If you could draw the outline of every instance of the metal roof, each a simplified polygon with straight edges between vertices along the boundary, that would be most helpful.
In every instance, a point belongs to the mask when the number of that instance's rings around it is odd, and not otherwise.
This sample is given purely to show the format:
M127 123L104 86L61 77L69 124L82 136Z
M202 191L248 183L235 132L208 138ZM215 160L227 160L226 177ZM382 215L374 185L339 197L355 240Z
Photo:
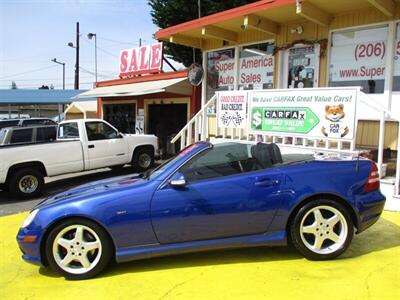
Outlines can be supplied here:
M76 100L76 96L87 91L85 90L59 90L23 89L0 89L0 105L11 104L69 104ZM91 101L96 100L96 98L87 98L84 100Z

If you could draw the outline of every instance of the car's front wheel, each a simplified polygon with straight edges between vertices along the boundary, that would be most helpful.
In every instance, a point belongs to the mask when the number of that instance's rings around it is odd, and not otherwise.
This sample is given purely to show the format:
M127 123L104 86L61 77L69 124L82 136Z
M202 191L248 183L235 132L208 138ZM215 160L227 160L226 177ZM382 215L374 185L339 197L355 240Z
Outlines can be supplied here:
M47 260L51 268L62 275L66 278L75 280L91 278L103 270L109 263L112 257L112 244L106 232L97 224L85 219L69 219L59 224L52 229L48 236L46 244L46 254Z
M351 242L354 231L352 219L345 207L336 201L327 199L325 200L315 200L307 203L300 208L294 218L290 227L290 234L291 240L296 249L300 252L307 258L313 260L325 260L334 258L340 255L347 249Z

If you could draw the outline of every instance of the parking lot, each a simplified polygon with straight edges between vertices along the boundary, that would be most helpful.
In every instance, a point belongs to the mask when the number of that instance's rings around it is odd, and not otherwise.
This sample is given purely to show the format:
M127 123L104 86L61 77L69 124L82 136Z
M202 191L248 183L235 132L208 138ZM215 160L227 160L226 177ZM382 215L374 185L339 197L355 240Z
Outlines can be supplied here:
M118 170L111 170L108 168L101 169L74 174L63 175L50 178L46 178L46 185L43 192L43 195L39 198L27 200L14 199L7 193L0 190L0 216L3 216L31 210L34 206L48 196L53 195L82 184L117 176L127 175L133 173L133 170L128 166ZM159 161L155 164L157 165L162 162Z
M0 218L0 295L1 299L188 299L354 299L398 299L400 293L400 213L385 211L378 223L362 234L355 237L348 251L338 259L332 261L314 262L306 260L291 248L256 248L191 254L138 261L113 266L107 271L96 278L84 281L68 281L49 270L25 263L21 258L15 239L18 228L27 214L21 213Z

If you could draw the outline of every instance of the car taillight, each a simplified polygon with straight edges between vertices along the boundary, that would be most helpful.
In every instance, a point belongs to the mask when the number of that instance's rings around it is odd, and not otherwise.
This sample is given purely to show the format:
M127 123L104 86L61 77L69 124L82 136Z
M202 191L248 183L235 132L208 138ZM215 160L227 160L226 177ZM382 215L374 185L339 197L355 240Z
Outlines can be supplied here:
M380 181L378 169L375 163L372 162L371 165L371 169L366 183L364 187L364 192L369 192L374 190L379 189L380 185Z

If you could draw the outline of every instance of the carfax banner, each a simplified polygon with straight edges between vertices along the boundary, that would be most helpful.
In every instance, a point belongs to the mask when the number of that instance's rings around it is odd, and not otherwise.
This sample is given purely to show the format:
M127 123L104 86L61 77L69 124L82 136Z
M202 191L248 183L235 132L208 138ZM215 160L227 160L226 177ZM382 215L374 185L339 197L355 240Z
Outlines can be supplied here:
M224 92L218 92L217 103L217 111L218 127L225 128L245 128L247 124L247 98L248 92L242 91L226 91Z
M358 88L342 88L334 89L330 88L328 89L304 89L282 90L255 91L249 93L249 125L250 133L257 134L266 134L266 133L298 136L310 138L324 138L345 140L350 141L355 138L356 120L356 105Z

